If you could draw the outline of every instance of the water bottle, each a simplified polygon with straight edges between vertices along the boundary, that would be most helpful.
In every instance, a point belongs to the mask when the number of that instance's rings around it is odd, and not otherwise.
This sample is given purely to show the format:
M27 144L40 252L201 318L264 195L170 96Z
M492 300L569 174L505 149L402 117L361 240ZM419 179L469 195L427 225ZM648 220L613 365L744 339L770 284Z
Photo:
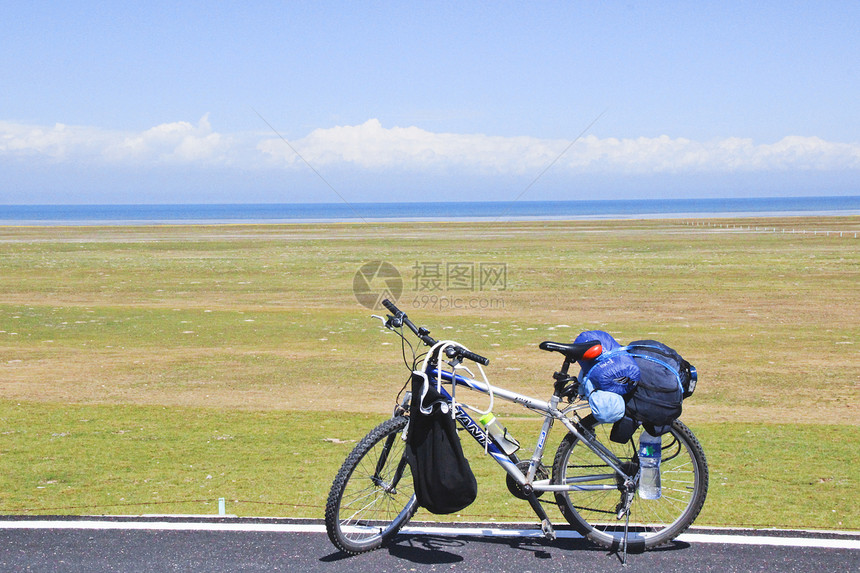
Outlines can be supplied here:
M480 422L484 425L486 431L496 444L505 454L509 455L517 451L520 447L519 443L508 434L506 428L503 428L493 413L488 413L480 418Z
M640 478L638 491L640 498L651 500L661 498L660 464L662 451L661 436L651 436L647 431L643 430L639 439L639 448L638 452L640 468Z

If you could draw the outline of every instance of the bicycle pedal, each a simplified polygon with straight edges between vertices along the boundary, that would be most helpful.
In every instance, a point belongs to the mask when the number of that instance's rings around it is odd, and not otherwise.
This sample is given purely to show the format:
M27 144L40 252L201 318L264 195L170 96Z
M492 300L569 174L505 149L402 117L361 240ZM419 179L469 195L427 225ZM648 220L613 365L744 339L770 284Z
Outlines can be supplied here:
M555 540L557 536L551 523L547 518L541 522L541 529L543 534L545 538L551 541Z

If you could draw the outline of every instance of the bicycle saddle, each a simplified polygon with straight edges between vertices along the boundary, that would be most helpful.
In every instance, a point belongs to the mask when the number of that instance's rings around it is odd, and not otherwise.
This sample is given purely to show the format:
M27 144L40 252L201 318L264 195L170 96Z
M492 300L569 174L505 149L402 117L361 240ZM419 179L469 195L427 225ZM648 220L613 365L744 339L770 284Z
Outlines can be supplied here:
M602 352L602 344L597 340L583 342L566 344L548 341L542 342L539 346L540 350L551 351L561 352L565 357L571 361L578 361L584 359L593 359L598 357Z

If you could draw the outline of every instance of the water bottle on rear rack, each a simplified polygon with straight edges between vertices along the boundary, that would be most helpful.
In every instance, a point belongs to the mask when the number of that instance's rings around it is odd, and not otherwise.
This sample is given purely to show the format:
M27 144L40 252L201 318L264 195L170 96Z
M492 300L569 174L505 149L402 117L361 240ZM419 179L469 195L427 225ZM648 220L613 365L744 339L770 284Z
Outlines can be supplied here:
M640 478L638 491L640 498L650 500L655 500L661 497L660 465L662 453L662 441L660 436L653 436L643 429L639 439L639 449L638 453L640 468Z

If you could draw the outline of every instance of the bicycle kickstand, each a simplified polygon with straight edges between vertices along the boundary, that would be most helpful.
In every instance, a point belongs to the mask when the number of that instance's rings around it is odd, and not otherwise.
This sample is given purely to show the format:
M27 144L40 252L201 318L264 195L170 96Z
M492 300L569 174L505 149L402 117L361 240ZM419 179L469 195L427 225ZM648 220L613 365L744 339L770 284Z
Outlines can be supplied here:
M624 533L622 541L622 545L623 551L621 561L622 565L626 567L626 563L628 552L628 541L630 512L630 508L633 498L633 492L629 492L624 495L625 498L623 502L619 504L618 517L620 519L622 512L625 518Z
M626 566L626 562L628 550L628 542L629 522L630 512L628 507L625 512L625 523L623 544L623 548L622 565Z

